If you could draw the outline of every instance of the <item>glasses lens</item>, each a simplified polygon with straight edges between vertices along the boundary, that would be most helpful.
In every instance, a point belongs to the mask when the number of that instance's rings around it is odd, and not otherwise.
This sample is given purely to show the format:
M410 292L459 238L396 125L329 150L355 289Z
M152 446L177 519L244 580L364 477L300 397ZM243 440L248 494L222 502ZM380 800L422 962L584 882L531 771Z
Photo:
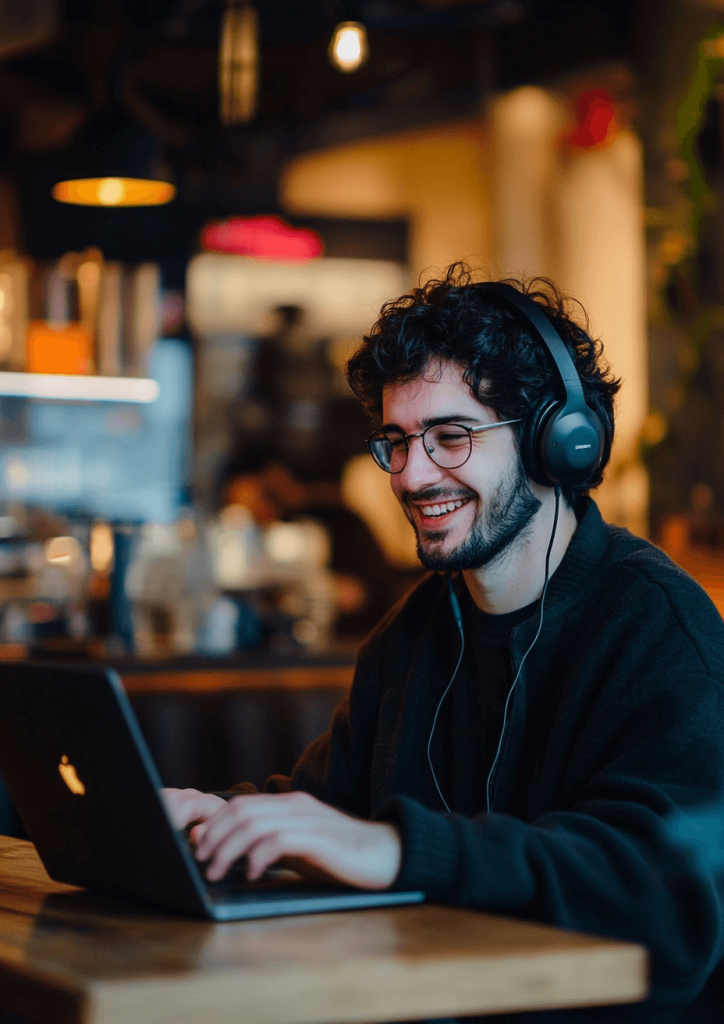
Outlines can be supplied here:
M423 437L423 442L429 455L438 466L445 468L456 468L460 466L469 458L471 451L471 434L467 429L457 424L441 424L428 428Z
M398 432L380 432L372 435L368 442L371 453L377 464L384 470L389 473L401 472L406 462L407 454L407 447L404 435Z

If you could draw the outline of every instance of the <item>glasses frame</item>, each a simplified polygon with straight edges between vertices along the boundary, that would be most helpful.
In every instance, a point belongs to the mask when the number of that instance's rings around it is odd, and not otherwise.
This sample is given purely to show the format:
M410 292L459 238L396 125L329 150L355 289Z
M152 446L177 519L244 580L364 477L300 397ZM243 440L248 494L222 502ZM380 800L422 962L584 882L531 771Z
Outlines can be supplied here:
M472 453L472 445L473 435L477 433L522 422L521 418L504 421L497 421L492 423L469 426L452 421L432 424L423 431L417 433L401 434L405 444L405 458L401 468L395 471L388 469L379 462L372 447L374 438L378 435L388 433L380 428L374 431L367 437L367 444L375 464L390 475L397 475L405 470L409 456L410 442L413 438L421 438L423 442L423 448L430 459L438 468L447 469L457 469L464 465L469 459ZM425 436L428 432L442 426L453 426L467 432L469 437L469 449L465 458L455 466L442 466L435 459L425 443Z

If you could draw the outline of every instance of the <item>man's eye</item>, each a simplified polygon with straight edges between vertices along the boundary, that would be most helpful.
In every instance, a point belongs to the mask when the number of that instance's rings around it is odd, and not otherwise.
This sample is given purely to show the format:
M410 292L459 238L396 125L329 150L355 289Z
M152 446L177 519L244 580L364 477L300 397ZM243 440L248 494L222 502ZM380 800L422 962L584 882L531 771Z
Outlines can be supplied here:
M403 449L405 445L405 441L404 437L400 436L390 436L388 435L386 439L388 443L393 451Z
M468 440L468 436L466 432L449 429L443 432L440 432L435 435L435 442L442 447L451 448L458 446L467 444Z

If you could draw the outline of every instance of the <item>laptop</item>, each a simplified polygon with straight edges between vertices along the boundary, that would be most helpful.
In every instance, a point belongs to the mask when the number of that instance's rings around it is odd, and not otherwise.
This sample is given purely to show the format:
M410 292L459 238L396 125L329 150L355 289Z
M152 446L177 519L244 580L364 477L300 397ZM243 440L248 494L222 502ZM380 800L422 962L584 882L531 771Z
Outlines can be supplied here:
M224 921L419 903L425 898L421 891L366 891L345 886L311 884L289 872L271 871L258 882L248 882L240 875L215 884L205 880L183 833L176 830L168 817L160 792L162 784L117 672L106 668L25 662L3 664L0 668L0 771L27 831L51 879L78 886L109 891L203 917Z

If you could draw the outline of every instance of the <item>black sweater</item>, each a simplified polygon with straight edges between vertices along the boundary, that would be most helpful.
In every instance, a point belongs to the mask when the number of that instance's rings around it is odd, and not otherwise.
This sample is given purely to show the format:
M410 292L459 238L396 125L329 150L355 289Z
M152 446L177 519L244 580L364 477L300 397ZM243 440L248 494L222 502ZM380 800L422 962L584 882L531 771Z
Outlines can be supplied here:
M337 710L330 731L310 745L289 780L270 780L270 788L301 788L356 815L392 820L401 828L404 855L396 886L424 889L431 900L535 919L568 928L645 943L652 956L652 997L644 1005L523 1015L526 1022L724 1020L707 978L724 954L724 869L724 850L680 840L681 834L704 835L690 816L716 805L724 815L724 623L702 589L655 547L622 529L607 526L591 501L548 589L542 632L524 666L511 701L500 760L494 775L492 813L465 814L444 812L427 764L427 742L436 705L454 670L461 642L451 614L445 578L431 575L389 612L361 649L351 694ZM537 614L512 629L511 654L516 670L536 631ZM470 747L449 735L441 748L452 759ZM452 764L444 775L459 778L466 765ZM447 716L448 733L457 718Z

